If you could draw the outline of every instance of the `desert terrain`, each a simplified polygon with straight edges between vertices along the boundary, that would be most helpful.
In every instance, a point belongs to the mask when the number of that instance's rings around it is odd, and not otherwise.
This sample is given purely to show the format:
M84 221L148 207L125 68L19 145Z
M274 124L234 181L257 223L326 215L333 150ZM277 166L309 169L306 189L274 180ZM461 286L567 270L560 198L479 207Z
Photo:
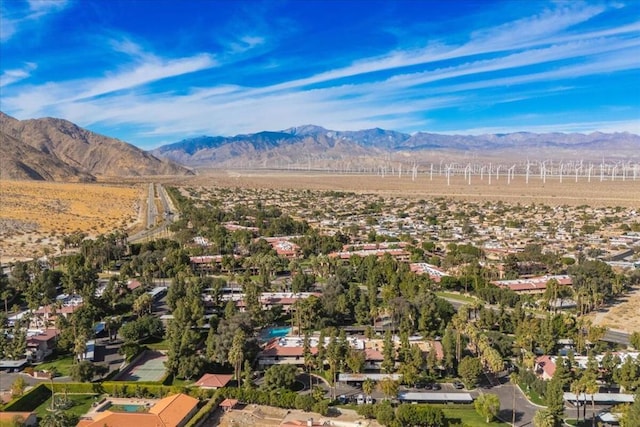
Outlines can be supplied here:
M142 224L141 214L146 202L145 187L131 184L122 185L108 184L62 183L31 181L15 181L1 180L0 185L0 254L3 262L43 255L59 253L62 236L78 232L93 236L118 230L132 230Z
M565 179L561 184L556 178L547 178L546 183L533 176L527 185L523 176L516 176L508 185L505 175L496 180L494 176L490 185L487 177L472 176L471 185L461 176L451 176L449 186L445 176L434 175L433 179L423 174L412 180L410 176L346 175L316 172L260 171L223 171L209 170L190 177L159 177L152 180L166 185L241 188L333 190L347 192L377 194L384 197L405 197L409 198L450 197L474 201L500 200L506 203L562 205L619 206L632 209L640 208L640 180L610 181ZM93 236L119 229L127 230L130 234L144 227L144 213L146 209L146 179L137 178L123 181L112 180L96 184L76 183L63 183L3 180L0 184L0 250L3 262L58 252L62 235L80 232Z
M342 191L360 193L377 193L384 196L396 196L416 198L437 197L448 197L461 198L473 201L500 200L507 203L562 205L576 206L587 205L596 207L609 206L620 206L630 208L640 208L640 179L634 182L632 179L601 182L594 177L589 183L586 178L580 177L578 181L565 178L561 184L557 177L548 177L545 183L538 177L531 177L527 185L524 176L516 176L509 185L503 174L498 181L493 177L490 185L486 175L482 181L477 175L472 176L471 185L461 175L451 176L449 186L445 176L434 175L432 180L425 174L420 175L413 181L410 176L403 176L357 175L346 175L317 172L247 171L202 171L198 176L178 179L175 183L179 185L219 186L230 188L280 188Z
M287 410L273 407L251 404L235 410L230 411L226 413L218 413L213 421L205 423L206 426L215 425L222 427L242 426L251 427L257 427L278 426L285 421L292 421L296 420L305 422L311 418L317 421L324 421L329 420L340 423L345 426L380 427L380 424L375 420L365 420L361 417L357 415L355 411L346 409L341 409L341 415L329 417L324 417L318 414L296 410Z

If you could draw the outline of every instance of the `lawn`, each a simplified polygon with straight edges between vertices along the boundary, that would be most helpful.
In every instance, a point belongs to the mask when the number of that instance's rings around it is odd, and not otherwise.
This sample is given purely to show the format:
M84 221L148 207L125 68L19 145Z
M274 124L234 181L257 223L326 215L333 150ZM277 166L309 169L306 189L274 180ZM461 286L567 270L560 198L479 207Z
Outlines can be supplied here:
M87 413L98 396L97 394L69 394L67 398L73 402L72 406L64 410L65 413L75 415L79 417ZM51 397L35 409L38 417L42 418L49 412L48 410L51 405ZM62 395L62 393L56 393L56 397Z
M469 296L468 296L456 293L442 291L439 291L435 292L437 296L444 298L448 298L453 299L472 304L480 300L477 299Z
M541 406L545 406L546 408L546 403L543 397L538 394L537 392L532 389L531 389L527 391L525 387L520 386L520 388L529 400L535 404Z
M464 425L472 427L501 426L507 426L508 424L497 420L490 423L486 423L484 418L476 412L472 405L454 405L431 405L442 409L445 415L450 421L456 419L460 420Z
M149 337L141 342L140 344L152 350L168 350L169 348L169 341L165 339L161 339L154 337Z
M69 376L71 367L74 362L74 356L67 356L51 361L44 362L36 366L36 370L44 370L48 371L55 367L58 376Z

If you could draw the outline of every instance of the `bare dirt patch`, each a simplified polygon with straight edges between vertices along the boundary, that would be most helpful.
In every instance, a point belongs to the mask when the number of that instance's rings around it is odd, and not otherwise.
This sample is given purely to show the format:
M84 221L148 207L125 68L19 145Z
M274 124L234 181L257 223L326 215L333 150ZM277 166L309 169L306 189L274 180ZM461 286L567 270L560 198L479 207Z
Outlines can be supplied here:
M317 421L329 420L334 421L339 421L343 426L356 425L364 427L380 427L380 424L373 420L367 420L357 415L355 411L342 409L340 415L328 417L324 417L318 414L306 412L298 410L286 410L273 407L257 405L248 405L240 410L233 410L221 415L217 423L206 425L216 425L222 427L235 427L239 426L258 427L278 426L284 421L288 421L297 420L305 422L311 418Z
M606 327L613 330L631 333L640 331L640 286L623 298L627 301L625 301L611 307L605 311L596 313L592 318L593 324Z
M13 181L3 180L0 184L0 250L3 262L10 260L43 255L45 248L51 253L58 253L61 236L77 232L83 232L90 236L94 236L120 229L131 229L139 220L139 213L141 201L146 194L143 187L136 185L37 182L31 181Z

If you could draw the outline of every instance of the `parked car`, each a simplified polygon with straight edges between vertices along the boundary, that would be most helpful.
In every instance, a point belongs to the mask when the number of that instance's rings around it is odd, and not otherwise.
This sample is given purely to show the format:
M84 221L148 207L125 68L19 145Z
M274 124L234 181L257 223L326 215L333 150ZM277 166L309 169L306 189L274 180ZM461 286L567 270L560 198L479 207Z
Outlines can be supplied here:
M432 390L436 390L436 391L441 389L441 387L439 383L434 383L431 385L432 389Z
M453 383L453 387L456 389L464 389L464 384L462 382L458 381L454 381Z
M365 399L365 403L368 404L372 404L376 401L371 397L373 396L367 395Z
M363 405L365 402L364 396L362 394L358 394L360 395L357 395L356 400L357 405Z
M338 397L338 401L341 403L339 404L346 404L348 401L348 399L346 395L341 395Z

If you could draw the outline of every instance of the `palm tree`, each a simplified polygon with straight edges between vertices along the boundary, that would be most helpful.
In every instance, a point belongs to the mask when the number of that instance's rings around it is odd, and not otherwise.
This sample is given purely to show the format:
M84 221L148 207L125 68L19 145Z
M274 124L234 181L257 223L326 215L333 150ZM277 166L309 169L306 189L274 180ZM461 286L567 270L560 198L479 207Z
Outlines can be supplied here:
M578 380L573 381L570 386L571 393L575 394L576 399L577 421L579 421L580 409L579 405L580 397L579 395L584 392L585 388L583 383L581 379L576 379Z
M513 393L512 410L512 425L514 425L515 427L516 409L516 395L517 381L518 375L514 372L512 372L509 376L510 381L512 384Z
M363 392L367 395L371 395L371 394L375 388L376 384L375 381L374 381L369 378L368 378L363 382L362 387Z
M51 397L51 410L54 410L54 405L55 397L53 381L54 378L57 374L57 370L55 366L54 366L49 369L49 376L52 396Z
M595 374L588 372L583 378L584 385L584 389L586 393L591 395L592 411L592 427L595 427L596 423L595 418L596 416L595 411L595 407L594 394L599 391L599 386L597 383Z
M535 427L555 427L555 420L553 415L548 410L544 409L539 409L535 414L533 419L533 423Z

